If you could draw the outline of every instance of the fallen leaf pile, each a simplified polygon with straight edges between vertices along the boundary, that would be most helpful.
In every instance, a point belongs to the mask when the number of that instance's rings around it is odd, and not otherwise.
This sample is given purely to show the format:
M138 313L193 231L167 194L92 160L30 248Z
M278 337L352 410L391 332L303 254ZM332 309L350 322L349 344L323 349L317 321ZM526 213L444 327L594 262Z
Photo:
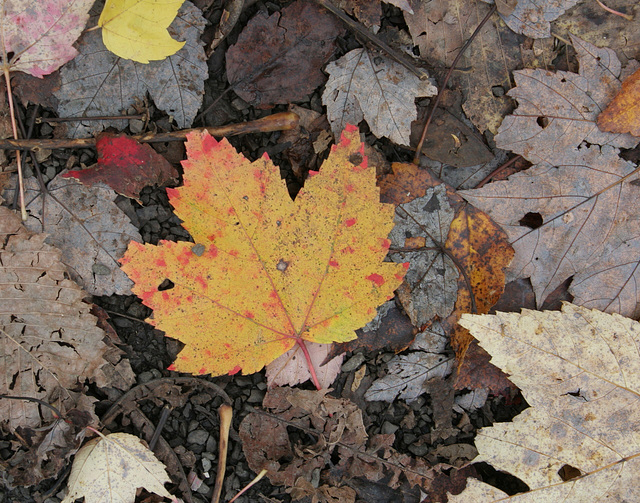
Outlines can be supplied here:
M620 89L621 65L614 52L606 48L600 49L573 37L580 64L580 73L525 70L514 72L517 85L509 94L519 101L517 110L503 121L496 139L497 145L521 155L534 164L532 168L512 176L506 181L495 182L480 189L460 192L468 201L488 214L506 231L515 250L515 257L507 272L507 281L530 276L539 307L551 292L569 277L574 277L569 289L577 304L630 316L637 316L639 268L638 249L639 245L637 201L638 193L638 167L620 158L618 149L634 147L639 140L627 134L617 134L600 131L596 124L597 117Z
M389 248L388 233L392 226L392 206L379 203L379 193L375 183L375 169L367 165L357 129L349 126L318 173L313 174L293 202L277 169L266 156L252 163L239 154L224 140L219 143L207 134L193 134L188 138L183 188L168 190L171 203L196 243L161 241L158 246L133 243L122 260L122 268L135 283L133 290L155 312L151 324L186 344L171 369L197 374L254 373L297 344L305 348L304 341L323 343L348 341L355 337L354 331L375 317L375 307L391 297L407 271L404 264L381 263ZM167 279L174 285L168 290L159 288Z
M362 412L355 404L345 399L338 399L325 395L329 390L309 391L281 387L271 390L267 393L263 402L264 411L257 411L248 415L240 425L239 433L250 468L257 472L265 468L272 483L294 488L291 492L301 498L313 472L320 471L321 485L326 491L350 485L350 480L360 478L372 483L381 481L390 488L395 489L404 486L407 491L417 485L427 490L438 469L430 467L424 460L399 453L392 447L394 434L380 434L368 439L363 423ZM308 446L291 440L290 430L305 433L305 437L313 439ZM355 502L355 494L344 502Z
M46 234L32 234L22 226L19 217L6 208L0 207L0 301L3 308L0 317L0 353L5 356L0 360L0 375L4 376L0 393L16 396L37 398L51 404L64 413L74 409L85 412L90 423L94 417L93 400L86 395L84 387L90 381L103 388L128 389L135 380L128 361L122 359L122 352L109 343L103 330L96 326L96 319L90 312L91 306L82 301L86 295L77 284L66 278L66 269L60 260L60 251L45 243ZM18 449L10 470L14 483L30 485L55 475L63 468L65 459L77 449L76 430L62 421L54 423L51 410L36 403L22 400L1 399L0 404L0 424L10 432L21 431L23 439L30 439L24 446L27 454ZM39 430L40 426L53 423L52 430Z
M530 491L512 498L521 502L548 501L640 501L640 489L636 481L640 471L640 409L639 405L640 387L638 380L640 373L640 323L617 315L611 315L565 303L561 312L540 312L523 310L522 314L508 313L479 316L464 314L461 322L492 356L492 362L508 374L531 406L508 423L502 423L479 430L475 442L480 455L474 460L488 462L497 469L512 473L529 486ZM451 502L502 501L508 497L504 492L470 478L467 490L459 496L448 496ZM576 474L569 478L562 476L568 466Z

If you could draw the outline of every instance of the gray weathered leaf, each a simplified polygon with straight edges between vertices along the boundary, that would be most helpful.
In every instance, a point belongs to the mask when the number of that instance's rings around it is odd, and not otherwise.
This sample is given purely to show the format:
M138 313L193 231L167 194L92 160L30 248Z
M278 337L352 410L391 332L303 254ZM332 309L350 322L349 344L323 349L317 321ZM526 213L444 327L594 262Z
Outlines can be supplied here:
M519 33L532 38L545 38L551 36L550 23L560 17L564 12L583 0L547 0L542 2L534 0L519 0L513 12L508 16L502 16L505 22L514 32Z
M434 96L438 91L430 81L422 81L401 65L383 55L376 55L365 49L354 49L338 60L327 65L326 71L330 74L323 95L323 102L327 107L327 114L334 136L338 137L347 123L356 124L365 119L374 135L378 137L388 137L391 141L403 145L409 145L411 122L417 118L415 98Z
M62 261L68 267L71 277L76 281L88 292L95 295L130 294L131 281L120 268L118 262L126 250L129 240L142 241L140 234L127 217L114 202L117 195L112 189L100 184L88 187L74 179L57 176L47 187L53 198L46 195L43 209L42 195L38 184L34 178L25 179L25 186L27 209L30 215L25 226L34 232L48 233L47 242L62 250Z
M157 107L172 116L180 128L190 127L201 105L204 93L204 80L209 76L204 51L200 36L206 22L199 9L187 1L183 5L168 31L173 37L186 41L185 46L174 55L160 61L143 64L119 58L107 50L103 43L100 30L85 32L76 47L80 53L76 58L61 69L61 88L54 94L59 101L58 110L61 117L120 115L138 101L142 101L148 92ZM69 126L68 134L73 137L83 137L99 132L110 125L121 129L126 126L126 121L87 121Z

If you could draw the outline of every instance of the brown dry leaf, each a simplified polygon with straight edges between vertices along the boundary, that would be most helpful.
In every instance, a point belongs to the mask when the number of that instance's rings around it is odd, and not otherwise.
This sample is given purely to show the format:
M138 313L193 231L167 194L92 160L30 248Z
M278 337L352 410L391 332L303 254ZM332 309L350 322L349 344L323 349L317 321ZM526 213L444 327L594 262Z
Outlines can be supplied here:
M374 482L384 480L391 489L398 488L403 482L420 486L426 490L436 472L422 460L399 454L391 447L394 435L376 435L367 441L361 410L349 400L327 396L328 390L309 391L286 388L277 388L267 392L262 406L269 412L256 411L250 414L241 423L239 432L246 458L251 469L257 472L267 468L269 478L274 485L300 486L300 477L309 481L314 470L320 470L320 484L335 487L333 481L340 480L339 486L356 477L362 477ZM313 439L310 445L290 441L288 429L305 433L304 437Z
M296 344L294 347L274 360L266 366L266 374L268 387L281 386L294 386L312 379L308 364L300 346ZM305 345L308 351L312 365L317 375L318 381L322 388L328 388L334 381L340 372L344 356L343 354L328 359L332 346L331 344L321 344L308 341Z
M167 498L172 498L171 494L165 489L164 484L171 481L167 475L164 465L156 459L153 453L138 437L125 433L112 433L92 440L82 447L75 458L68 482L68 492L62 503L72 503L83 496L85 503L128 503L135 500L136 488L144 488L151 492Z
M464 315L461 322L493 357L492 362L509 375L531 406L509 423L502 423L479 430L475 442L480 454L475 460L489 462L497 469L512 473L527 484L532 491L509 498L504 492L470 478L466 491L458 496L449 496L449 502L483 502L513 500L525 502L560 501L582 502L611 501L640 501L640 486L636 483L640 472L640 357L640 324L633 320L565 303L561 312L542 312L523 310L522 314ZM578 477L568 480L560 476L566 467L574 468Z
M298 478L294 487L286 490L291 496L294 502L306 498L311 498L311 503L355 503L356 499L356 491L347 486L339 487L333 487L326 485L315 487L311 482L301 477Z
M481 132L488 130L495 133L503 117L512 107L511 102L504 93L512 87L510 72L517 68L528 67L544 67L553 60L552 39L530 43L524 37L513 32L494 14L493 18L486 24L458 63L458 77L454 78L463 90L465 101L463 108L469 118ZM404 15L415 44L419 47L421 57L430 63L449 68L460 49L489 11L491 6L479 0L410 0L415 15Z
M599 128L605 131L616 133L630 133L635 136L640 136L640 68L629 77L622 82L622 88L601 114L597 117L597 124Z
M38 398L56 407L64 414L75 408L93 415L93 401L83 394L84 382L93 382L101 387L111 387L127 390L135 379L128 362L122 359L122 352L107 343L105 333L96 326L96 318L90 314L91 305L81 302L86 295L73 281L67 279L66 267L60 262L60 251L44 242L45 234L32 234L22 226L19 217L6 208L0 207L0 301L3 308L0 317L0 354L5 355L0 362L0 394ZM24 435L27 454L19 450L11 472L15 483L30 485L55 475L64 464L65 458L75 446L72 440L77 430L62 422L54 421L50 410L34 402L6 399L0 401L1 426L13 432L19 427L25 430L34 430L50 423L52 428ZM54 446L50 440L54 438L59 439Z
M637 208L638 184L637 166L620 158L616 147L633 147L639 140L631 136L602 132L595 125L597 114L619 89L620 64L612 50L597 48L574 37L573 41L580 59L580 73L523 70L515 73L518 85L510 94L518 99L519 106L513 115L506 117L496 138L497 145L520 154L536 165L529 169L511 176L507 181L495 182L480 189L460 192L470 202L487 213L505 229L516 252L514 260L507 272L507 281L530 276L538 306L542 305L546 297L568 278L574 277L569 290L577 304L636 317L640 299L637 284L640 279L638 216Z
M25 197L29 218L24 225L33 232L43 232L48 234L46 242L55 246L62 251L62 261L68 267L71 278L82 286L91 295L130 294L132 283L120 268L117 261L122 257L130 241L142 241L141 236L125 214L114 202L117 195L113 190L101 184L89 188L73 178L64 178L61 173L48 184L48 191L53 197L42 195L39 185L34 177L25 180Z
M269 108L278 103L287 103L300 100L327 80L321 68L335 50L335 40L344 29L334 16L314 3L298 0L279 12L268 16L262 11L252 18L239 36L237 42L226 51L227 78L236 93L244 100L259 108Z
M387 137L392 141L401 145L409 145L411 129L411 122L417 118L415 98L434 96L438 91L430 80L421 80L403 66L384 55L372 52L365 48L354 49L326 67L326 71L329 75L322 98L323 102L327 107L327 116L336 139L347 124L357 124L365 119L375 137Z

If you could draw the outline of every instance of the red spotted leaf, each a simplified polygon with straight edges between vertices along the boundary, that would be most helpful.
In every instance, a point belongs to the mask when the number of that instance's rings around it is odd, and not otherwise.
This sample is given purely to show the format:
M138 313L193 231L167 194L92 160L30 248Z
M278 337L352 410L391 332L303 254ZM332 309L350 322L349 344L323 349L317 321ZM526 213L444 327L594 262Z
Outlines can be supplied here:
M206 133L193 133L188 137L183 188L168 190L171 203L196 243L161 241L158 246L132 243L122 261L123 269L135 283L133 290L154 313L150 323L186 345L171 368L196 374L254 373L298 343L305 352L305 341L321 343L344 342L355 338L354 330L363 326L375 316L377 306L391 297L405 275L406 265L383 262L390 243L387 236L393 225L394 206L380 203L374 167L368 165L356 127L348 127L319 172L313 172L293 202L278 168L265 156L252 163L234 150L226 140L218 142ZM167 278L173 286L169 289L158 288Z

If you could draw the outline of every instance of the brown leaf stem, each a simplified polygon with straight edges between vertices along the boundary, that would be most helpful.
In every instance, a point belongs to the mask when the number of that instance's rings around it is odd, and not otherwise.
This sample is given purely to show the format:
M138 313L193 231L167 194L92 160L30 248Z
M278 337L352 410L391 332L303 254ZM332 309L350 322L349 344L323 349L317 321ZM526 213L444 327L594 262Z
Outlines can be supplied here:
M214 489L211 500L211 503L219 503L223 484L226 467L228 448L229 432L233 414L233 409L230 405L222 404L219 408L220 426L219 449L217 472Z
M482 28L490 18L497 10L496 4L493 4L484 18L477 27L469 39L465 43L458 53L450 67L440 88L437 96L423 128L421 136L416 148L416 152L413 161L414 164L418 165L422 148L424 143L429 126L432 120L443 94L444 89L446 89L447 84L460 59L466 50L477 36Z

